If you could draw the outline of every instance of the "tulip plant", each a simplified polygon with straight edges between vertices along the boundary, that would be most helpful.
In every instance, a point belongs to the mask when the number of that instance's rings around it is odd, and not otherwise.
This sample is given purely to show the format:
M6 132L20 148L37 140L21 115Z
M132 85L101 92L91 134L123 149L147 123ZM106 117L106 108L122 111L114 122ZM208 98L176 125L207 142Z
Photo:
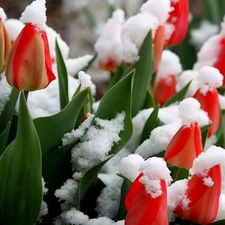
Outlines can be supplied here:
M197 60L192 69L187 70L181 65L179 56L171 49L185 44L184 39L188 31L189 15L189 0L149 0L142 4L136 15L126 18L123 9L115 10L104 26L94 46L97 55L72 59L68 59L68 47L56 32L46 25L45 0L35 0L23 12L20 19L15 21L13 29L2 8L0 8L0 141L0 225L31 225L36 224L51 225L162 225L225 224L225 131L224 114L225 104L224 89L225 21L221 22L220 31L207 40L198 51ZM97 101L95 95L95 86L86 72L96 59L99 69L109 71L111 75L108 91ZM20 27L16 37L11 34Z

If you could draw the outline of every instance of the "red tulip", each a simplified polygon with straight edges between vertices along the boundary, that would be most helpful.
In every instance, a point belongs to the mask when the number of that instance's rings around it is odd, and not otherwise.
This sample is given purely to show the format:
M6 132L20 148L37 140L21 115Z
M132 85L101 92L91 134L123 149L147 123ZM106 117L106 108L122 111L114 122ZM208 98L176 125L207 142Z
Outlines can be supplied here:
M201 105L201 108L208 113L208 117L212 122L211 128L210 126L208 135L209 137L213 135L218 129L220 125L220 105L219 101L218 92L216 88L213 89L208 91L207 90L206 94L202 94L200 90L197 91L193 97L199 101Z
M173 137L168 146L165 153L164 157L165 161L175 166L183 168L190 169L192 166L194 159L202 152L201 131L197 122L193 122L189 125L183 125L177 132Z
M180 203L176 208L174 212L176 215L184 219L186 219L195 223L202 224L202 225L211 224L215 219L217 215L218 211L219 203L219 199L221 192L221 169L220 165L216 165L209 169L206 175L202 176L195 173L188 182L188 188L186 194L187 201L189 202L187 206L184 206Z
M176 76L174 75L168 75L170 76L160 78L156 80L156 82L153 89L153 95L155 104L163 106L166 102L166 101L176 93Z
M45 31L40 29L34 25L29 22L22 30L13 45L6 63L6 77L9 84L14 87L20 90L31 91L35 90L42 89L48 86L51 81L55 79L55 76L52 70L52 64L49 50L49 46L47 36Z
M9 35L7 30L4 24L2 19L0 17L0 74L5 68L5 62L8 55L11 47L11 43Z
M173 1L171 0L171 6L174 10L170 12L169 19L168 17L167 24L172 25L174 29L173 29L172 33L166 43L167 46L172 46L179 45L184 39L186 35L188 29L189 17L189 1L187 0L183 0Z
M143 174L140 174L136 179L132 185L127 195L125 202L126 209L128 210L128 213L125 219L125 225L167 225L168 223L167 208L167 187L166 182L163 178L159 180L162 193L161 195L155 198L152 197L151 194L147 193L144 184L143 184L139 181Z
M165 26L159 26L157 30L156 31L155 36L153 40L153 44L154 58L154 68L153 72L156 73L158 70L163 49L164 48L165 38Z

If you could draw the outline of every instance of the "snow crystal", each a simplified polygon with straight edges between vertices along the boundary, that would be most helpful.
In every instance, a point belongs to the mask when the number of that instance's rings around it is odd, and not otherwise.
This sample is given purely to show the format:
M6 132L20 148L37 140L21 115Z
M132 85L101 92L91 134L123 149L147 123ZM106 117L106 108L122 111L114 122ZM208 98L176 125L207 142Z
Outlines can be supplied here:
M70 224L73 225L86 225L88 222L89 218L86 214L85 216L84 213L80 211L75 209L76 208L71 208L71 210L67 211L64 216L65 222Z
M121 186L123 179L117 176L117 177L110 181L112 182L104 188L101 192L96 201L97 202L96 206L96 210L99 216L105 216L112 219L112 218L116 218L118 211L120 201L121 187Z
M65 63L67 70L67 72L72 76L73 76L83 69L85 67L86 67L92 58L94 56L90 55L84 55L84 56L72 59L67 59L66 58Z
M24 22L23 24L20 20L16 19L8 19L5 21L5 25L8 31L11 41L15 41L17 37L21 31L24 27Z
M87 119L84 120L77 129L74 130L74 129L69 133L64 134L63 139L62 137L62 141L63 145L67 145L77 140L82 137L87 129L91 124L92 121L94 117L94 115L88 114L87 115Z
M201 126L206 125L210 122L206 112L204 111L200 108L201 106L199 102L195 99L190 97L185 99L181 102L180 103L178 107L180 115L182 119L182 124L187 126L191 124L192 122L197 121L200 127Z
M153 108L149 108L151 109L146 109L142 110L132 119L133 127L133 132L132 136L126 146L130 152L134 152L138 144L138 141L139 139L145 124L148 118L152 112L153 110Z
M45 30L45 26L47 18L46 17L46 5L45 7L46 1L44 0L36 0L26 7L26 8L22 14L20 20L24 23L31 23L38 27L41 30Z
M209 22L210 21L203 20L201 23L199 28L194 28L190 30L191 39L191 43L198 49L213 35L214 35L218 32L219 28L218 26Z
M85 171L94 166L102 161L106 160L110 151L114 144L118 142L120 139L119 133L124 129L124 123L125 113L123 112L116 115L115 119L110 120L106 120L98 118L94 118L93 125L89 127L85 134L81 137L80 142L73 147L72 152L72 161L76 170L81 171Z
M89 87L93 96L94 95L96 94L96 86L92 83L91 78L91 76L87 74L83 71L80 71L78 74L78 78L81 86L80 89L81 91L84 90Z
M207 177L203 178L204 185L208 187L212 187L214 184L214 183L211 177Z
M199 70L199 76L197 77L199 85L200 91L202 94L206 94L209 91L215 88L222 86L223 80L223 76L219 71L219 70L213 67L205 66Z
M191 83L186 94L186 97L191 97L195 94L199 87L199 86L197 79L198 75L199 77L199 72L194 70L185 70L187 71L183 71L178 78L177 88L176 86L177 91L179 91L183 88L191 81Z
M50 53L53 62L57 61L56 60L56 48L55 43L56 45L56 38L58 43L61 52L64 59L67 59L69 54L69 46L65 43L67 42L63 41L59 33L56 32L52 27L46 26L46 33L48 38Z
M4 21L3 22L7 19L7 15L5 14L4 9L0 7L0 20Z
M159 69L157 73L157 78L155 79L161 78L165 78L169 76L167 75L173 75L175 76L179 74L182 70L182 69L179 57L174 53L173 52L168 50L164 50L162 53Z
M56 190L55 192L55 196L61 201L71 201L69 200L73 201L73 197L78 185L77 182L72 179L68 179L61 187L61 188Z
M190 168L190 173L193 174L199 174L202 176L206 175L207 171L214 166L219 164L221 167L225 168L225 149L216 146L212 146L206 151L201 153L194 161L191 170Z
M121 36L123 44L123 50L124 58L125 62L129 63L133 63L139 59L138 52L146 36L151 29L153 38L156 30L158 26L158 21L155 17L148 13L140 13L130 18L123 24L121 34Z
M174 123L172 124L167 124L156 128L152 131L149 139L147 139L137 148L136 153L141 155L144 158L146 158L150 156L155 155L165 150L174 135L178 130L180 128L180 124L178 123Z
M199 69L204 66L213 66L216 61L217 61L219 52L220 52L221 48L220 42L223 37L224 39L224 35L220 34L216 34L218 35L214 35L207 40L202 46L200 50L197 55L197 61L194 65L194 69L196 70Z
M6 104L9 99L9 96L12 90L12 88L8 83L7 81L4 73L2 73L0 79L0 97L1 95L0 102L0 113L3 110Z
M140 170L143 174L144 175L140 178L140 182L144 184L146 192L150 194L153 197L151 198L156 198L160 196L162 193L160 182L160 179L164 179L167 183L169 183L173 180L172 179L170 175L170 170L167 168L166 163L162 158L153 157L148 159L141 165Z
M188 182L187 178L182 180L179 180L175 182L171 185L168 188L168 205L169 217L172 218L173 214L173 212L178 205L181 204L182 204L183 208L187 208L189 202L187 201L186 192L188 188L187 184Z
M104 27L101 35L96 42L94 46L95 49L98 54L98 60L102 65L106 64L108 60L112 60L115 61L118 66L122 63L123 57L123 48L121 38L121 29L122 25L124 22L124 12L120 8L113 13L112 18L110 18L107 22Z
M140 11L143 13L148 13L155 17L159 22L159 24L161 24L165 23L168 18L170 10L170 0L148 0L147 2L142 5Z
M140 167L144 160L140 155L136 154L130 154L129 156L125 157L121 160L120 167L120 171L119 173L128 179L133 182L140 173Z

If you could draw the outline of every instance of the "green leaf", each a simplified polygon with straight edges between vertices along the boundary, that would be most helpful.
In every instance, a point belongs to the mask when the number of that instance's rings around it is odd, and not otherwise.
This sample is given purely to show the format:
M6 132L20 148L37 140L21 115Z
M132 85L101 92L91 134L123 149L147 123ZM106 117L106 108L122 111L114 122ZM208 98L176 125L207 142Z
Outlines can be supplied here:
M10 124L8 124L8 125L5 129L0 135L0 157L1 155L5 149L7 145L7 142L10 130Z
M68 92L68 75L64 60L60 49L56 38L56 56L57 66L58 76L59 88L60 102L60 106L62 110L66 105L67 105L69 101Z
M39 118L35 119L34 122L36 128L40 139L42 149L42 153L43 157L45 156L52 151L58 148L59 145L61 145L61 140L64 134L70 132L74 128L77 123L77 119L79 118L79 114L83 107L87 102L87 98L89 90L90 89L86 89L75 96L64 109L59 112L59 113L52 116ZM55 138L50 138L50 137L54 137Z
M206 125L202 127L201 128L202 143L203 148L204 148L208 135L208 131L209 127L213 124L209 124L207 125Z
M139 52L139 60L135 63L134 67L136 71L135 74L134 80L134 84L132 98L132 117L136 115L138 111L143 109L145 104L146 97L150 83L152 78L153 66L153 59L152 38L152 32L150 31L146 37L143 43Z
M19 94L19 90L18 90L14 88L11 93L9 97L9 101L6 104L0 115L0 133L3 132L8 125L8 123L12 121L12 118L15 111L15 108Z
M95 117L102 119L106 119L110 120L114 118L115 118L118 113L125 112L124 130L120 132L121 141L117 144L114 145L111 153L114 153L118 151L123 147L124 147L130 138L132 134L133 128L132 130L131 109L132 93L133 81L135 73L134 69L128 75L123 78L106 93L103 97L100 103L97 111L95 115Z
M60 211L60 207L58 203L58 199L56 198L54 194L56 190L56 189L60 188L63 184L68 178L72 177L71 158L71 150L74 145L74 143L72 143L65 146L63 146L53 151L47 155L43 158L43 167L42 172L48 191L44 198L49 208L49 212L45 219L46 222L46 220L55 218ZM49 222L49 224L53 221Z
M117 113L125 112L124 130L120 132L119 137L120 135L121 140L112 147L110 154L112 156L116 154L119 150L123 148L130 138L132 134L131 106L131 101L133 81L134 71L132 71L109 90L103 97L101 101L97 111L95 117L103 119L108 119L108 120L112 119L116 117ZM90 187L93 182L97 179L98 173L102 166L110 159L107 159L87 171L82 178L80 182L77 190L75 196L74 202L76 207L79 207L80 202Z
M221 115L220 119L221 117L220 125L216 133L217 141L216 146L221 146L219 147L225 148L225 120L224 122L225 116L223 114L222 110L220 115Z
M117 220L124 220L125 217L127 213L124 203L126 198L126 196L132 184L133 183L129 180L125 178L124 179L124 180L121 187L121 191L120 202L119 208L117 216Z
M6 148L0 159L0 210L0 220L2 225L15 225L15 221L17 225L30 225L34 224L39 214L42 198L42 187L41 164L41 149L37 133L29 113L25 100L24 94L22 92L20 99L19 117L17 133L15 140Z
M191 83L191 81L178 92L169 99L164 105L164 107L168 106L174 103L182 101L184 99L189 87Z
M148 139L153 129L154 129L160 125L160 122L158 118L159 107L156 107L150 115L145 124L143 129L141 137L140 144L144 142L144 140Z

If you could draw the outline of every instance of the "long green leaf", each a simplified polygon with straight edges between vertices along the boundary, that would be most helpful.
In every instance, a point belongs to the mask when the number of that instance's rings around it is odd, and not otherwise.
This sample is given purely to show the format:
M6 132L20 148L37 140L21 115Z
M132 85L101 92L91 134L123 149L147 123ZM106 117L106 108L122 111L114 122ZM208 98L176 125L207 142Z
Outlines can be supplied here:
M140 110L144 108L147 93L150 82L152 78L153 66L153 58L152 39L152 35L151 30L146 37L143 43L139 52L139 60L135 63L134 67L136 71L134 80L134 84L132 98L132 116L135 116L138 112Z
M42 198L41 154L41 150L38 136L26 104L24 95L21 93L20 101L19 118L16 138L5 150L0 159L0 220L2 225L30 225L34 224L39 214Z
M109 90L103 97L101 101L95 116L102 119L113 119L118 114L116 113L125 112L124 130L119 133L121 140L113 146L110 152L112 156L118 152L122 148L123 148L130 138L132 134L131 106L133 81L134 71L132 71ZM107 159L92 168L85 173L80 182L77 190L75 196L74 202L76 207L79 207L80 202L90 187L93 182L97 179L98 172L102 167L109 159Z
M77 119L79 118L79 114L82 108L87 102L88 95L89 89L86 89L75 96L66 107L57 114L56 114L52 116L39 118L35 119L34 122L36 128L40 139L42 150L43 157L45 156L52 151L58 148L59 145L61 145L61 140L64 134L70 132L74 128L77 123ZM50 137L54 137L55 138L50 138Z
M61 109L62 109L67 105L69 101L68 92L68 75L64 60L60 49L56 38L56 59L57 63L58 77L59 86L60 102Z

